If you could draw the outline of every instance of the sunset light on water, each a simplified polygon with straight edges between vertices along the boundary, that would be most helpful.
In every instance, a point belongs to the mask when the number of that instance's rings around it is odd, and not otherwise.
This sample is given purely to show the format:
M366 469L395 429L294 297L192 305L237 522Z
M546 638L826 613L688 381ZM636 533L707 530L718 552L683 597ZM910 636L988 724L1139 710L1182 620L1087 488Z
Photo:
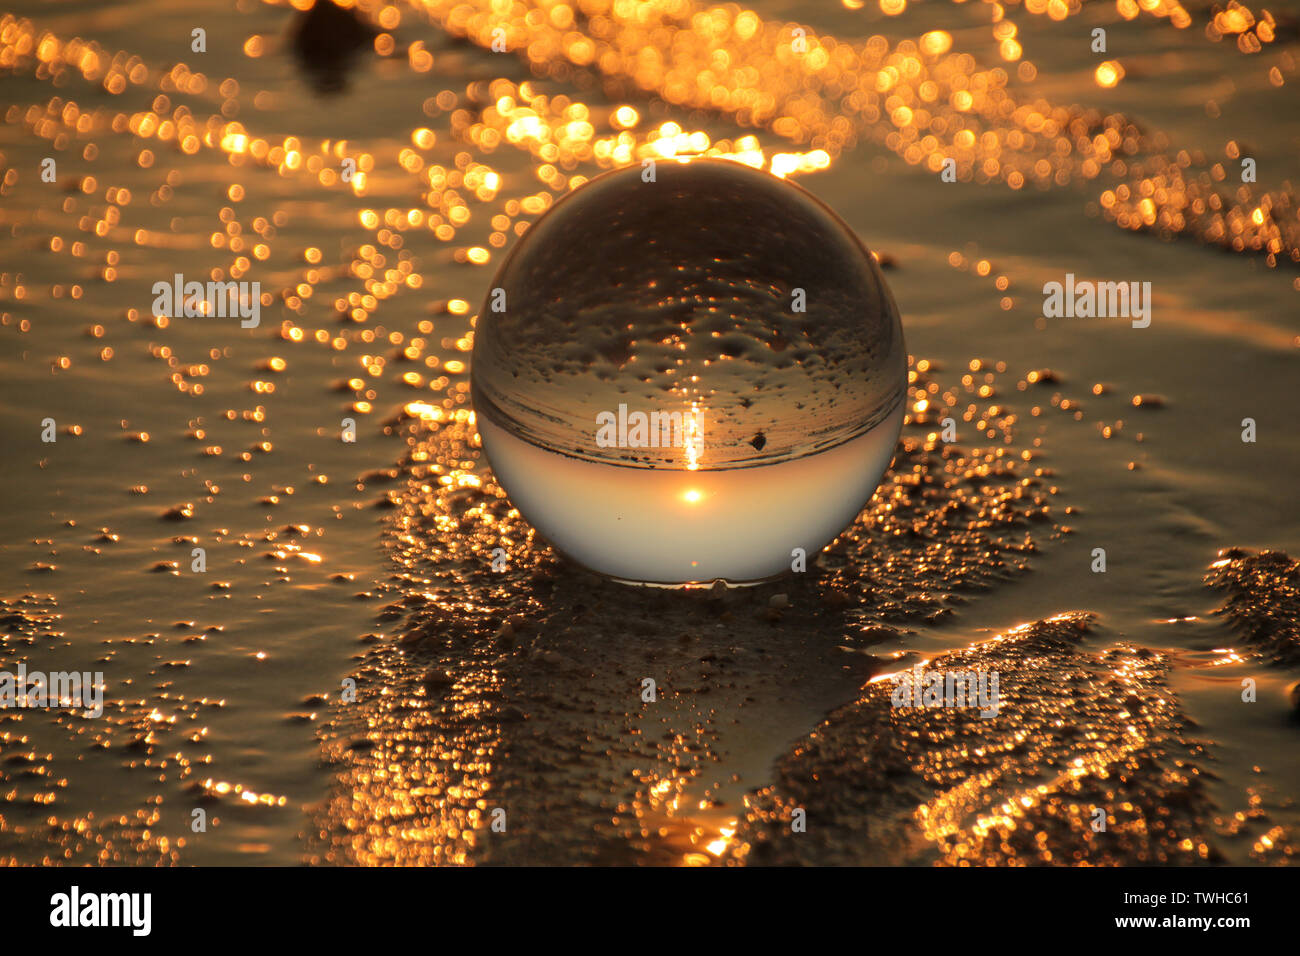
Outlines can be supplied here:
M1046 876L987 889L1060 926L1268 913L1267 895L1200 906L1146 894L1137 866L1171 892L1254 887L1297 854L1300 613L1292 477L1300 467L1295 401L1300 309L1300 11L1291 3L1142 0L771 0L743 5L671 0L23 1L0 9L0 320L4 467L0 657L0 862L41 869L11 897L57 931L100 905L89 877L74 887L61 866L234 868L248 888L277 870L385 866L884 866L872 899L919 920L932 867L1120 867L1087 897ZM157 883L152 918L178 919L182 883Z

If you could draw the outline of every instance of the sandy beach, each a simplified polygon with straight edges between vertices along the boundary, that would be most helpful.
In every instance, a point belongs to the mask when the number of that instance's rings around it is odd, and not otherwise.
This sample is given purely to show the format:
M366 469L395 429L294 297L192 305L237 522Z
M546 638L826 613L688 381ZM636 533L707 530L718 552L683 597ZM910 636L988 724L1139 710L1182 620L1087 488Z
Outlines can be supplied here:
M1219 16L1200 4L910 2L530 3L499 16L490 2L113 2L0 6L0 431L10 452L0 479L0 673L81 673L102 689L101 714L57 701L0 708L0 861L7 864L332 865L1286 865L1300 846L1297 682L1300 678L1297 373L1300 357L1299 10ZM503 258L556 200L608 169L703 154L775 171L816 195L873 251L901 314L908 370L901 439L873 499L804 571L749 587L632 588L557 555L511 501L481 449L469 387L475 323ZM998 674L998 710L896 704L900 675ZM1076 281L1150 284L1142 314L1055 314L1044 288ZM155 308L156 283L204 282L194 315ZM805 503L794 482L749 516L756 525ZM233 283L230 311L218 315L207 282Z

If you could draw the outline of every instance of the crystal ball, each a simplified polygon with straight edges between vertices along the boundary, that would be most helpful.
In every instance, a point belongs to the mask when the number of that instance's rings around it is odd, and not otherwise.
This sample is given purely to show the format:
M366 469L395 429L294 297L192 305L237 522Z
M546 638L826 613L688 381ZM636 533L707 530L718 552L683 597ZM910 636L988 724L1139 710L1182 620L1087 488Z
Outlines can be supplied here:
M484 453L514 506L556 550L591 570L625 582L675 585L713 581L752 583L803 568L863 510L893 457L905 410L906 352L898 309L873 257L845 222L810 192L770 174L729 160L697 159L627 167L598 176L559 200L531 226L501 264L475 323L471 373L472 400Z

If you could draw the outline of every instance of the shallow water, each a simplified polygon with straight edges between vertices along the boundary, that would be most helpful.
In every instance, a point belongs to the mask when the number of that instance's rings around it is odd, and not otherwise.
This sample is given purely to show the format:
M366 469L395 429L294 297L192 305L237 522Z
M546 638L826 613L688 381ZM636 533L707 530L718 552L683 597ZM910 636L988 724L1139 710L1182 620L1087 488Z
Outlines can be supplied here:
M1300 464L1294 416L1300 284L1295 265L1296 33L1283 28L1254 55L1205 37L1203 10L1185 31L1149 13L1117 22L1103 3L1060 21L1011 6L1021 61L1001 59L988 4L911 4L899 17L834 5L756 4L762 22L798 22L862 51L872 96L843 105L849 81L820 62L789 60L753 19L737 20L727 66L707 49L708 24L679 32L680 72L634 59L651 41L637 23L608 19L604 85L581 70L598 24L532 26L541 80L520 59L453 38L492 27L461 22L452 4L362 5L392 40L366 41L346 71L316 46L311 72L294 60L290 6L203 1L179 7L150 2L10 6L0 32L4 122L0 127L0 335L5 343L0 418L7 444L0 558L7 602L0 670L102 670L107 690L100 720L56 710L0 712L0 856L16 862L654 862L1043 860L1035 832L1059 860L1280 862L1293 855L1300 774L1284 690L1297 666L1259 634L1295 646L1294 570L1248 564L1237 601L1202 580L1222 548L1300 552L1286 482ZM698 132L723 153L778 160L880 252L912 353L909 410L895 464L866 512L802 575L740 592L632 590L556 559L498 489L474 436L468 392L471 319L516 232L577 181L640 154L699 148ZM882 708L872 677L956 652L1017 682L1000 723ZM259 281L268 298L256 330L222 318L153 318L153 283L213 271ZM1065 277L1152 282L1152 321L1042 318L1042 286ZM913 127L919 110L988 124L959 157L959 182L942 183ZM1221 162L1231 175L1244 148L1258 160L1258 186L1224 185L1223 216L1189 216ZM1051 794L992 842L989 809L1040 784ZM950 93L998 88L997 66L1025 115L998 119L1000 97L924 100L926 77ZM1048 769L1078 751L1058 725L1085 727L1100 759L1070 781ZM1086 38L1103 23L1125 78L1102 90ZM1103 847L1070 800L1125 803ZM1043 123L1094 122L1084 139L1116 130L1106 162ZM886 62L894 44L942 28L952 50ZM1093 615L1031 627L1029 647L972 645L1072 610ZM746 81L799 122L752 111ZM802 803L815 826L792 836L782 815ZM37 43L43 32L98 43L92 51ZM1136 699L1138 719L1114 706L1112 680ZM1119 228L1151 215L1168 236ZM1147 834L1172 800L1178 805L1167 832ZM937 440L944 415L957 419L957 443ZM1189 151L1184 179L1158 161ZM189 52L194 27L207 28L207 53ZM1241 702L1241 679L1258 681L1258 702ZM44 157L57 159L57 182L39 181ZM723 93L694 85L707 64ZM1245 417L1256 419L1258 441L1241 442ZM979 736L980 759L951 741ZM339 182L344 157L365 175ZM1071 102L1100 112L1054 115Z

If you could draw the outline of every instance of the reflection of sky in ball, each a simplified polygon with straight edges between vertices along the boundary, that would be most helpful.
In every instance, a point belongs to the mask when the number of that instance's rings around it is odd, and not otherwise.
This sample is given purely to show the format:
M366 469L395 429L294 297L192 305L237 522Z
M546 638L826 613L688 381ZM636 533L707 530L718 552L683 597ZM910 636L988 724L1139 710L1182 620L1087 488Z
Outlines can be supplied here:
M530 229L491 284L505 293L505 310L493 313L491 293L477 324L473 365L476 409L500 420L530 442L584 457L653 464L681 460L670 450L596 447L596 415L620 408L649 413L703 411L704 468L786 459L837 445L872 428L899 403L904 385L905 353L897 310L872 258L838 217L803 190L739 163L708 160L690 163L660 162L650 183L637 166L599 178L565 199Z

